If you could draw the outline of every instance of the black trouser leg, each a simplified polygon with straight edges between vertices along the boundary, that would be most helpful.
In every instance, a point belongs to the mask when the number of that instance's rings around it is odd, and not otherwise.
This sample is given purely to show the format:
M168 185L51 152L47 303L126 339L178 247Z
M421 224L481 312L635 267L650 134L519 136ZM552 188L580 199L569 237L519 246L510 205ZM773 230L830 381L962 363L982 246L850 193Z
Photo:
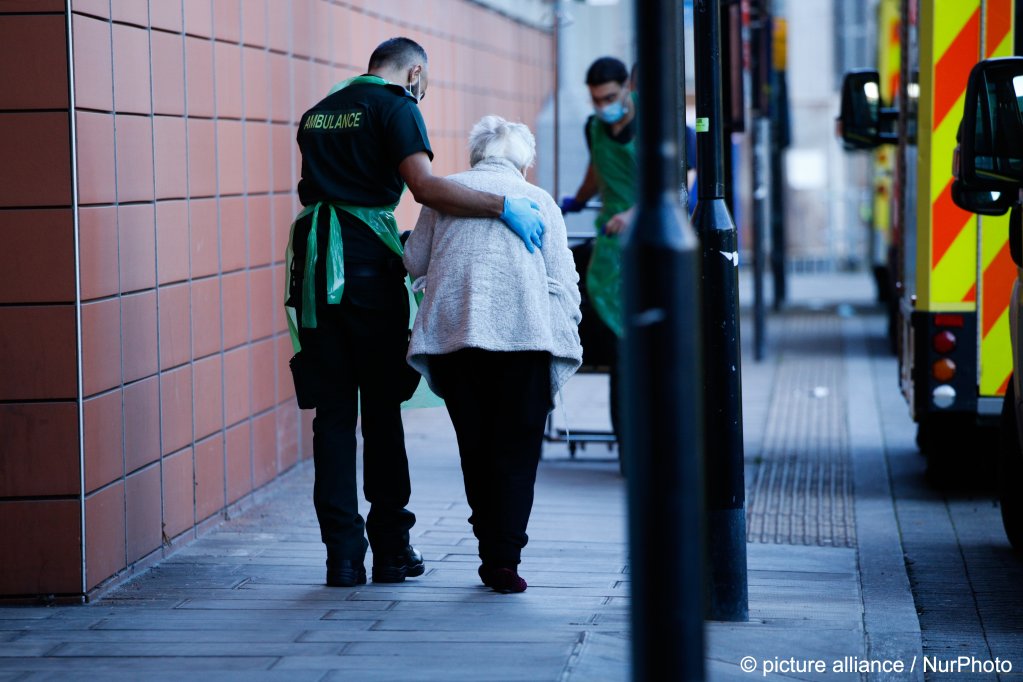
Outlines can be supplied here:
M371 383L363 388L361 395L361 409L363 441L364 493L371 506L367 519L367 531L374 555L378 557L394 555L409 546L409 531L415 522L415 515L405 508L409 501L411 492L408 461L405 447L400 402L393 398L393 385L375 385Z
M401 282L349 279L340 305L321 306L318 312L319 329L302 331L303 350L314 354L331 391L318 407L314 425L314 460L316 468L314 499L323 541L332 555L362 561L367 547L366 532L377 556L396 553L407 546L415 516L405 508L411 494L400 407L401 398L395 388L406 365L408 311L406 290ZM360 409L364 444L364 492L372 507L365 523L359 514L355 455L356 451L355 424Z
M317 408L313 424L314 437L313 442L315 474L313 498L321 533L321 538L330 554L362 562L367 545L364 535L364 521L358 510L358 492L355 474L356 462L356 442L357 396L355 383L349 383L338 389L339 400L335 403Z
M363 438L364 494L370 505L366 526L369 542L376 557L392 556L409 546L409 531L415 522L415 515L406 508L411 494L409 470L401 413L400 389L405 371L409 371L406 360L409 312L405 287L399 282L392 293L394 300L386 300L387 308L383 310L353 306L346 316L347 326L356 347L356 371L360 393L361 430ZM372 286L385 286L371 284L372 280L361 281L353 280L350 285L357 295ZM376 303L373 297L361 297L369 303ZM376 289L372 289L374 295L381 293Z
M430 358L430 369L444 394L446 408L455 429L466 496L471 512L468 520L478 541L481 560L485 548L492 544L490 533L493 527L491 503L496 499L491 486L490 458L488 435L492 429L490 421L501 418L487 399L479 394L484 382L474 381L481 368L475 356L481 351L462 351Z
M519 563L522 549L528 541L526 530L533 503L536 473L541 454L545 422L551 406L550 387L550 356L546 353L516 353L512 359L496 358L504 367L495 367L500 383L509 387L498 415L505 418L496 420L493 435L493 472L497 505L500 511L495 517L495 543L492 563L501 567L515 567Z
M468 500L472 507L474 531L480 542L480 558L485 564L514 568L520 561L521 550L529 540L526 531L532 506L536 473L542 447L543 432L550 405L550 355L542 352L501 353L467 349L439 359L439 380L458 438Z

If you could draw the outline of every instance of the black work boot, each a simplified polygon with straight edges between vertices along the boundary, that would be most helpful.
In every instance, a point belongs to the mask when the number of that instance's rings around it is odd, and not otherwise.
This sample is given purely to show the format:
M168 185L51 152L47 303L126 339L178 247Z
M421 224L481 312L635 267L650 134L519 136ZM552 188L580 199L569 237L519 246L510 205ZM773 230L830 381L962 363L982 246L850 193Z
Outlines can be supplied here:
M372 572L373 583L401 583L408 577L422 576L425 571L424 561L420 552L409 546L397 554L386 556L374 556Z
M333 587L351 587L366 584L367 580L366 570L362 561L332 556L328 551L326 578L326 585Z

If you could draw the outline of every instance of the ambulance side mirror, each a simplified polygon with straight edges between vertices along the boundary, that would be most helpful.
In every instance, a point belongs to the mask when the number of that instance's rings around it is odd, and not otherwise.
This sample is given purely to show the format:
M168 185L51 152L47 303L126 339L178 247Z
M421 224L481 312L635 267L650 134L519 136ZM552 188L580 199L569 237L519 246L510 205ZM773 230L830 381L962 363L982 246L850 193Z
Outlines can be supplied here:
M871 70L857 70L846 73L843 80L840 115L836 122L837 133L842 139L845 150L867 150L876 148L881 143L880 134L881 116L880 81L878 72Z
M991 216L1002 216L1017 202L1015 194L1007 192L967 189L960 180L954 180L951 189L952 200L958 207L975 214Z
M954 170L957 179L971 190L997 191L1015 196L1023 179L1023 83L1023 57L982 60L973 67L969 77L960 134L960 147Z

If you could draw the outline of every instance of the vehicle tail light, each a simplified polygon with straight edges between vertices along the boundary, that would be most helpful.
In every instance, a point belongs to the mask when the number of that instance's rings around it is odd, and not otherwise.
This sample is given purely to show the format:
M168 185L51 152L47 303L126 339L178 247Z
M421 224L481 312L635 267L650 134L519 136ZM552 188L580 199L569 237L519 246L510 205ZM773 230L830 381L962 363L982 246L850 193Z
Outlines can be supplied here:
M948 382L955 376L956 368L954 361L948 358L944 358L935 362L932 366L932 374L935 379L941 382Z
M955 349L957 342L955 335L951 332L946 330L937 333L933 338L932 343L934 350L938 353L943 354L947 354L951 352Z
M964 327L965 319L963 315L959 314L937 314L934 319L934 325L938 327L949 327L960 328Z

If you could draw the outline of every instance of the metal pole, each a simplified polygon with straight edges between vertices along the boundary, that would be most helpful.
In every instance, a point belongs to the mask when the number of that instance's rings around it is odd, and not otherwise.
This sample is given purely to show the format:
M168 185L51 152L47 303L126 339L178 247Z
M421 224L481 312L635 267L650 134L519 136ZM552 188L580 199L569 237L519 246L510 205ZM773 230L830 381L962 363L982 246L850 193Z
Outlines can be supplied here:
M731 48L730 19L730 0L721 0L719 9L720 25L720 67L722 81L721 85L723 142L722 147L722 160L724 195L725 203L734 223L735 209L734 199L733 156L732 134L733 130L733 109L731 79L731 63L732 59Z
M737 232L725 202L724 143L724 114L722 104L721 17L720 0L695 0L694 9L699 197L693 219L702 247L702 274L704 350L705 448L708 548L711 573L708 617L714 620L741 621L748 620L741 392L741 373L739 342Z
M683 81L678 70L682 33L678 0L647 0L636 3L638 57L644 85L639 89L639 199L636 218L625 235L622 250L625 335L622 342L623 435L628 464L630 566L632 578L632 680L704 680L703 585L702 424L700 311L698 293L699 245L679 200L678 89Z
M787 31L784 19L777 22L772 21L772 53L771 88L772 106L771 161L770 168L771 182L771 260L773 280L773 307L775 311L780 310L787 297L786 260L785 190L783 160L783 149L788 143L788 106L786 68L785 42Z
M751 47L751 74L753 117L751 148L753 156L752 190L753 202L752 230L754 347L754 359L759 362L764 358L765 332L765 312L764 281L765 237L770 226L770 104L769 100L770 46L770 23L765 0L755 0L751 5L750 27Z
M554 56L553 99L553 166L554 170L553 187L553 195L556 201L561 201L560 186L560 81L561 61L560 56L561 4L561 0L554 0L553 13L553 48Z
M758 116L753 123L753 138L752 151L754 159L753 174L753 233L752 237L754 289L754 359L758 362L763 361L766 338L766 320L764 286L765 233L769 229L771 217L770 188L770 119L765 116Z

